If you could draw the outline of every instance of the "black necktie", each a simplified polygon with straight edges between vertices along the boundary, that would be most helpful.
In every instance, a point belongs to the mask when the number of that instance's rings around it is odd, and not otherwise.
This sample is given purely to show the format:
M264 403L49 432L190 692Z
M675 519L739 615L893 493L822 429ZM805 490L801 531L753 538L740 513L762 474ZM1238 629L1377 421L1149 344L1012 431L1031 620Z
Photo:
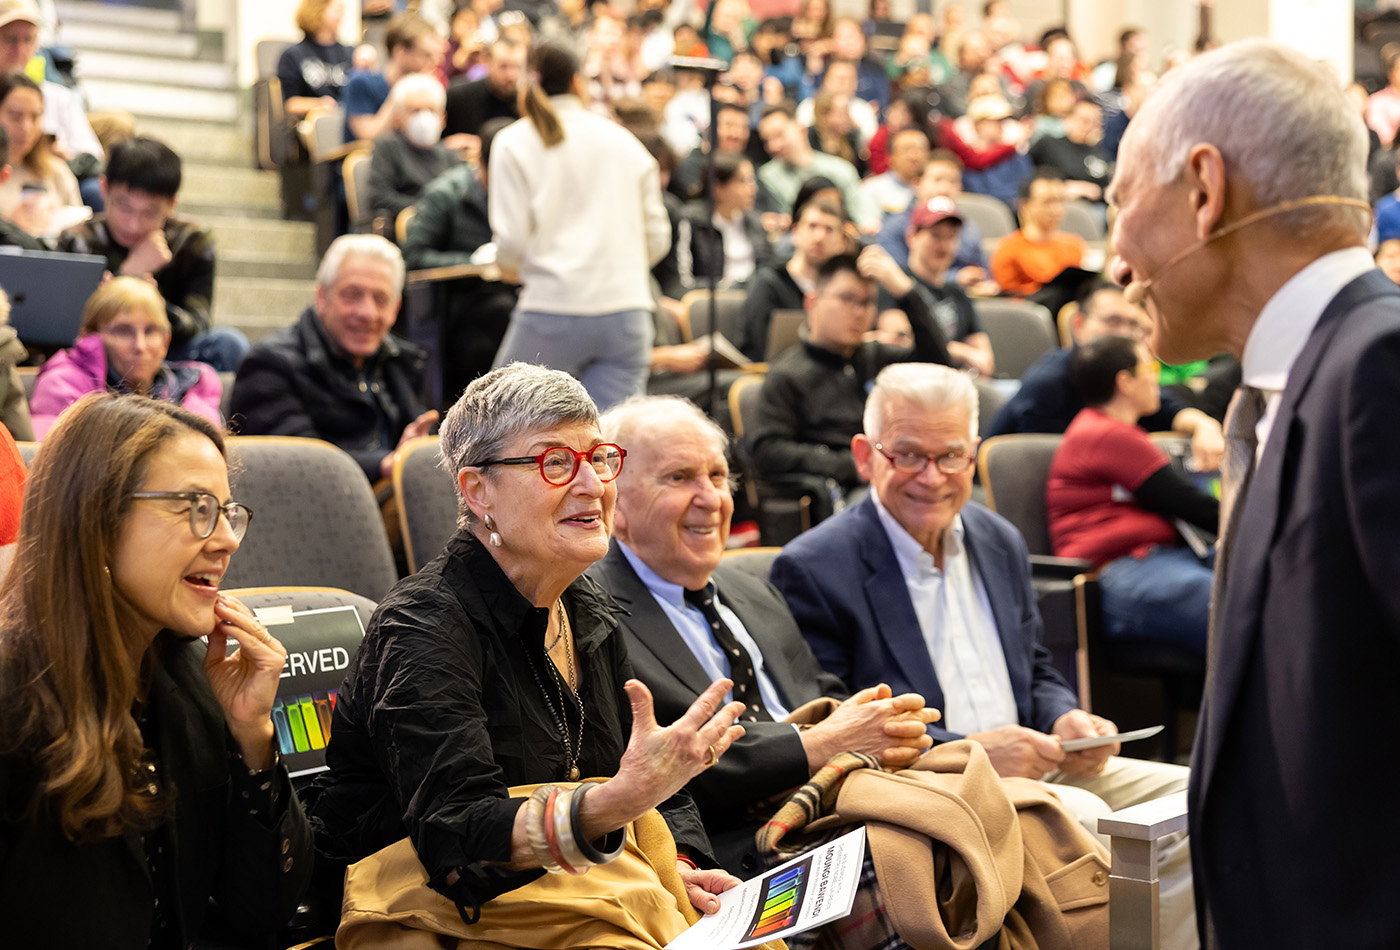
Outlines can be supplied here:
M762 700L752 658L720 617L714 601L713 586L707 584L703 589L683 591L685 601L700 610L707 622L716 643L726 655L730 665L734 699L743 703L747 710L739 719L754 721L773 721Z

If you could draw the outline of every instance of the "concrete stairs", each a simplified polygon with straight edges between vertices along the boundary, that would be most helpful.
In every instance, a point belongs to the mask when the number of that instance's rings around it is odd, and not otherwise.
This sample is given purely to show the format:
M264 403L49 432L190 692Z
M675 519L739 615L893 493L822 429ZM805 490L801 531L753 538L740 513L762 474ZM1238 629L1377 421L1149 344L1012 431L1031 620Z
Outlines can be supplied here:
M215 324L237 326L254 341L293 321L314 297L314 276L317 260L313 225L281 220L278 174L255 169L249 93L236 87L232 66L224 60L221 37L182 33L177 14L167 11L72 0L57 3L60 20L59 41L77 50L77 74L91 108L127 111L136 115L138 133L163 140L183 157L184 176L177 213L210 226L215 236L218 260L213 307Z

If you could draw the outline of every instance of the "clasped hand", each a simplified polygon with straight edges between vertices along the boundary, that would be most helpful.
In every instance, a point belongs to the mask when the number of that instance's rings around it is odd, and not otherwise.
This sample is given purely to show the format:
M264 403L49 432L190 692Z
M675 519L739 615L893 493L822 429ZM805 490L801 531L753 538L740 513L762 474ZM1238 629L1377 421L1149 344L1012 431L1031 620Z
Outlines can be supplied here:
M923 697L915 692L893 696L891 688L884 683L861 690L847 699L823 721L804 734L804 745L808 754L809 768L814 772L836 754L845 751L859 752L878 757L884 766L895 769L907 767L933 744L925 726L940 719L940 711L925 706Z

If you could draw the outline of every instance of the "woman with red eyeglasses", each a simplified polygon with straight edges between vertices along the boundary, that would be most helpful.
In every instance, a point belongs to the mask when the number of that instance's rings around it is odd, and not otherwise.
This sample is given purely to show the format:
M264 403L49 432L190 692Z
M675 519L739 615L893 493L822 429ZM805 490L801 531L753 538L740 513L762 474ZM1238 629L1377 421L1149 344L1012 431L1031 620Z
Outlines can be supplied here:
M310 810L318 827L319 868L336 888L342 869L408 837L433 901L451 900L463 920L480 923L493 941L512 943L501 905L536 907L522 926L544 928L560 885L543 870L579 875L620 856L624 828L656 807L670 829L680 864L644 865L634 883L655 885L676 867L690 904L706 913L718 909L718 893L739 882L722 871L696 871L694 861L710 867L708 840L683 785L716 761L743 729L733 724L743 705L721 701L731 682L718 680L675 725L659 728L646 687L629 677L615 603L582 572L607 553L624 448L602 442L596 407L579 381L560 371L514 362L473 381L441 427L442 455L458 494L458 531L439 557L396 587L381 604L338 694L327 758L329 770L311 791ZM674 906L648 935L664 946L686 923ZM345 927L361 903L352 868ZM611 775L604 785L579 780Z

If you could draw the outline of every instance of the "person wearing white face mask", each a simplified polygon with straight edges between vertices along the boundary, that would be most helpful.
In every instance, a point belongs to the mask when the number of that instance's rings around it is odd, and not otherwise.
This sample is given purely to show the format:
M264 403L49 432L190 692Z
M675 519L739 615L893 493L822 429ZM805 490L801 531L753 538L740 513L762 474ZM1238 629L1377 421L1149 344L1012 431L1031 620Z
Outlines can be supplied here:
M460 163L460 155L440 143L445 117L445 90L435 77L425 74L411 74L400 79L391 90L392 128L375 140L370 169L369 204L373 217L384 217L391 228L398 214L417 200L425 186L444 171Z

